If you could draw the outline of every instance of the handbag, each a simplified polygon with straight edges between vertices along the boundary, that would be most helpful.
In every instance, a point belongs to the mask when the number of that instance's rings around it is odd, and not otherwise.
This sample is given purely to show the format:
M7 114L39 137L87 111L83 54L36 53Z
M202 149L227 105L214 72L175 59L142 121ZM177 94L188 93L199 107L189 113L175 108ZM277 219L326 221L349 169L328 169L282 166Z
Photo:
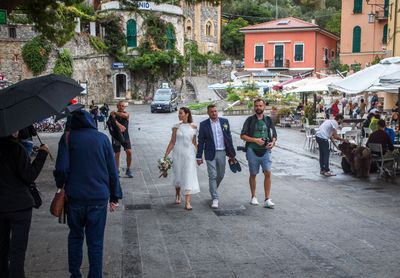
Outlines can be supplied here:
M56 192L54 197L51 203L50 207L50 211L52 215L56 217L61 218L63 215L64 210L66 201L66 197L65 193L64 188L59 188Z
M34 203L33 207L37 209L42 205L42 201L41 194L38 188L35 183L33 183L29 185L29 190L33 198L34 202Z

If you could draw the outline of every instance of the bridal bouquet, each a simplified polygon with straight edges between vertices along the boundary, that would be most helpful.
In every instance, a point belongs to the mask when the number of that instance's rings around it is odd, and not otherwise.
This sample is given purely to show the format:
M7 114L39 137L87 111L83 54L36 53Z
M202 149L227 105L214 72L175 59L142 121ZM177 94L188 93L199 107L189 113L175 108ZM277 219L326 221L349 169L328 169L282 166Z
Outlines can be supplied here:
M168 170L172 168L172 165L173 163L171 159L172 158L166 157L162 159L159 159L158 162L158 167L160 171L160 175L159 178L162 177L166 178L168 175Z

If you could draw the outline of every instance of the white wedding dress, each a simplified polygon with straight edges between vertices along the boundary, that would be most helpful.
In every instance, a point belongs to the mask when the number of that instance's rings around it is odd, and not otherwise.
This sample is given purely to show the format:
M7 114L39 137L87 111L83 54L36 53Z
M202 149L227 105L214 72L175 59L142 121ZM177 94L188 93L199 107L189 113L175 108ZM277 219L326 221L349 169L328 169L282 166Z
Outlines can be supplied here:
M176 141L173 149L172 158L173 163L172 167L173 171L173 187L181 187L181 192L186 195L187 194L195 194L200 192L197 174L196 149L192 141L193 137L197 135L197 129L191 124L179 123L172 127L177 129L176 136Z

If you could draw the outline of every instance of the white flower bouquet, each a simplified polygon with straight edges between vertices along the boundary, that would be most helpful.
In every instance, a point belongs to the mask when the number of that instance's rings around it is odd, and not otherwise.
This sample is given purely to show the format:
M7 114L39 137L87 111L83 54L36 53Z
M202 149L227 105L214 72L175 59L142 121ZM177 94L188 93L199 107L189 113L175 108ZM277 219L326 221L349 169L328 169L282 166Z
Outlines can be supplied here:
M158 160L158 167L160 171L160 175L159 178L164 177L165 179L168 175L168 170L172 168L172 165L173 163L171 159L172 158L166 157L163 158Z

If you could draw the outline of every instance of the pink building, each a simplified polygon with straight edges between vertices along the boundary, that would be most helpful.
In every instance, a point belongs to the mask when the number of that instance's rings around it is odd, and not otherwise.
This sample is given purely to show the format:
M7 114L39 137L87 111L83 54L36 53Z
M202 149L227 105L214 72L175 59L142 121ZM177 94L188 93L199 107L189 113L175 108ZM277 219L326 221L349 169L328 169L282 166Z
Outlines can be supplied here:
M340 38L325 30L321 29L318 25L295 18L289 17L242 28L241 30L245 35L245 50L244 57L245 69L251 71L264 70L289 71L294 71L298 72L305 71L312 71L319 72L329 67L330 61L336 58L337 52L337 44Z
M389 8L393 10L393 7L389 7L389 0L371 0L367 1L363 0L342 0L341 27L340 63L349 65L356 64L360 64L363 69L366 64L370 64L377 55L380 59L386 55L386 46L388 38L388 20Z

